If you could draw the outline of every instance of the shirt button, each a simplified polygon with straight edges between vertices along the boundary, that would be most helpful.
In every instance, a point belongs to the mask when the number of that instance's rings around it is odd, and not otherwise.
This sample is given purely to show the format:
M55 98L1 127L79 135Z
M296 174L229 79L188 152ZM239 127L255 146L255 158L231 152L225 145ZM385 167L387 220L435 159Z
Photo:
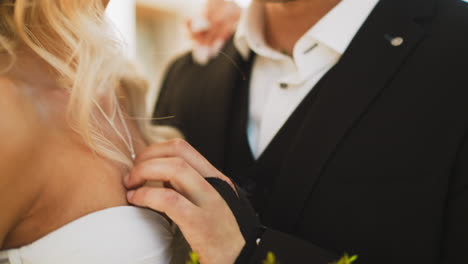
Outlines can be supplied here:
M279 85L281 89L287 89L289 87L287 83L280 83Z

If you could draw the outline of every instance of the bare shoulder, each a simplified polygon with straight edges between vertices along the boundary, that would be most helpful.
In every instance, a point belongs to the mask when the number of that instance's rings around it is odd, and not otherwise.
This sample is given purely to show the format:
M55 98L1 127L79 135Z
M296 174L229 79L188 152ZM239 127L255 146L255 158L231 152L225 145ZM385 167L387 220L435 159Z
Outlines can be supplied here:
M0 77L0 140L1 144L0 151L0 208L2 208L2 216L0 219L0 249L6 236L6 235L32 204L36 190L35 184L30 177L33 173L29 169L37 156L35 149L38 145L35 138L37 130L32 111L22 99L14 82L4 77Z

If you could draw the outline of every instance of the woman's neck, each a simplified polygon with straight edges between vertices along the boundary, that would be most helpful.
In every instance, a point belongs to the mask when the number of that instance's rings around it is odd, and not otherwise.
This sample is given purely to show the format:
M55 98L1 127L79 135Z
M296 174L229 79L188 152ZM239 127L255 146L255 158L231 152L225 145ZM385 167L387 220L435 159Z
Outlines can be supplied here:
M57 81L57 77L52 68L48 63L31 50L25 47L20 47L15 51L16 55L13 66L4 74L12 79L25 83L30 84L35 87L43 87L49 89L54 89L58 87ZM0 54L0 69L4 69L9 66L11 59L7 54Z

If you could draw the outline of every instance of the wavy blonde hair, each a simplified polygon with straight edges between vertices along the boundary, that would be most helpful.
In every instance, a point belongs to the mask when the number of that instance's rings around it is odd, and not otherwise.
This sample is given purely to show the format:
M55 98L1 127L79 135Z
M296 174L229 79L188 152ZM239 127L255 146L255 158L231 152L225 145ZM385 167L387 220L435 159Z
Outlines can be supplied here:
M132 161L128 152L123 151L104 134L99 127L97 115L102 114L115 127L118 122L115 118L120 111L120 105L117 99L116 91L119 86L124 90L130 107L128 111L130 115L143 117L145 112L144 99L147 87L146 83L123 56L121 46L104 16L104 8L102 0L0 0L0 53L8 53L11 67L17 58L17 48L21 45L25 45L50 65L58 77L59 84L69 92L68 119L72 127L81 135L88 146L100 155L111 160L132 167ZM149 122L139 119L138 125L146 141L154 141L154 133L150 130ZM105 94L110 94L112 98L104 113L98 100ZM122 132L115 129L117 134Z

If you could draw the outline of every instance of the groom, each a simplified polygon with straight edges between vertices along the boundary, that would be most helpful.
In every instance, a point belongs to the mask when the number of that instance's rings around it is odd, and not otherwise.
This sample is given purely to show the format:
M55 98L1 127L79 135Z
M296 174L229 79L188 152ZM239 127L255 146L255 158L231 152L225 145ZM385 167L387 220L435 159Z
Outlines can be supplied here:
M253 253L258 259L268 251L274 251L282 263L327 263L330 259L326 252L339 255L345 252L359 255L359 263L424 263L428 264L467 263L468 237L468 3L460 0L257 0L252 3L239 25L235 38L226 45L222 54L204 67L196 65L189 54L180 58L168 70L154 117L176 116L164 123L178 127L189 142L212 164L239 185L247 194L265 228L258 236L260 243ZM185 170L187 179L218 175L189 147L180 142L172 143L178 146L171 154L186 162L178 172L166 171L166 179L180 178ZM218 237L206 231L197 233L195 227L185 236L201 248L215 237L220 238L209 246L222 248L232 240L232 248L239 253L239 244L233 236ZM162 210L181 198L159 201L157 195L135 196L129 201ZM209 189L202 183L191 188L173 187L189 200ZM201 212L207 224L220 229L216 224L224 221L220 213L214 221ZM178 217L178 225L187 226L198 213L192 213L193 218ZM138 171L130 177L138 178ZM208 190L206 196L215 197ZM217 211L211 210L214 219Z

